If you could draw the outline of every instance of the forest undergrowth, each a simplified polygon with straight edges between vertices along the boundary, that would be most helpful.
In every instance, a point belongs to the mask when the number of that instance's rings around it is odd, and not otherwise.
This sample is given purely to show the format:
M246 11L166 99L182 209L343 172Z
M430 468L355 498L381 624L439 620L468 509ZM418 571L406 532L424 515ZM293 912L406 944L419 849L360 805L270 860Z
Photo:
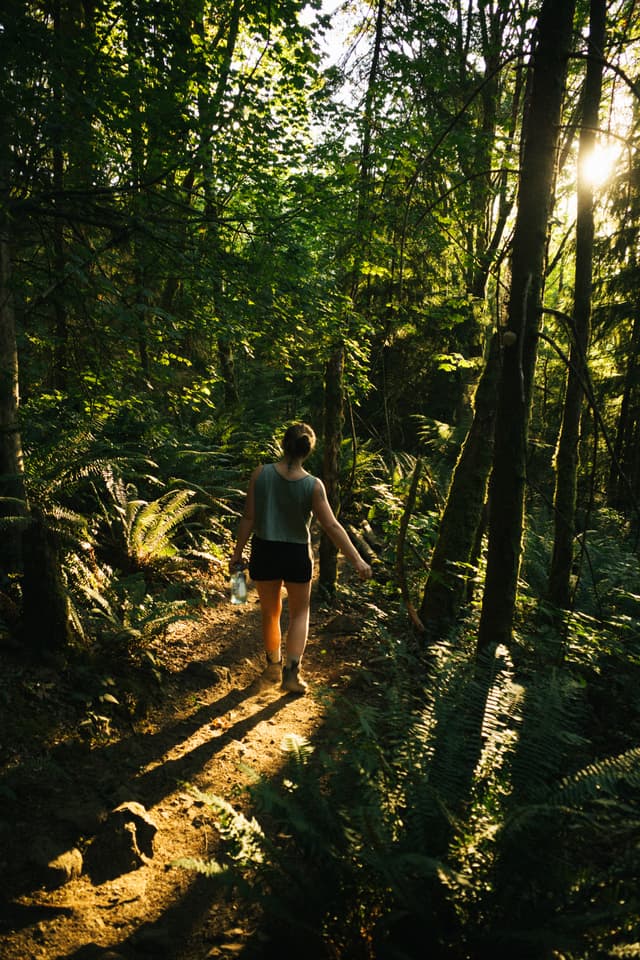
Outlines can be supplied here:
M626 633L578 616L565 625L565 639L539 614L536 632L523 633L513 651L499 650L478 661L471 619L461 633L426 649L408 629L401 607L346 589L340 614L315 600L308 659L315 695L289 699L261 685L255 603L239 613L226 602L223 581L217 580L218 600L196 620L173 624L164 642L153 644L154 669L112 670L109 679L70 666L61 677L53 664L27 665L3 654L3 728L10 733L4 745L2 791L6 906L0 935L5 959L155 956L191 960L215 956L271 957L303 946L308 957L379 958L456 957L633 957L638 933L637 866L640 713L636 693L640 670L640 646L631 626ZM160 822L154 860L128 875L96 885L83 875L55 892L37 887L35 845L63 848L73 835L82 849L107 808L127 799L145 803ZM102 706L104 717L77 705L82 676ZM122 704L138 705L128 718Z
M438 516L431 476L410 518L403 509L413 463L398 463L391 482L384 482L380 458L364 453L350 504L354 527L375 534L374 580L357 586L344 569L332 603L314 591L310 643L305 659L313 686L312 696L291 698L262 683L257 603L237 609L228 604L224 556L240 498L241 459L194 449L178 458L191 466L187 479L163 485L136 463L136 483L123 480L123 466L94 459L61 482L34 488L43 515L65 548L65 585L77 641L64 650L45 649L38 636L19 646L11 634L11 592L4 594L0 689L3 908L0 915L2 959L133 960L143 956L192 960L229 955L266 960L303 947L307 960L415 960L426 955L464 960L507 957L581 959L640 956L639 854L640 712L639 576L633 543L611 534L620 521L605 512L594 512L574 612L561 616L542 602L548 535L544 513L530 514L516 629L511 646L477 652L478 605L474 599L451 634L427 639L408 617L397 575L398 530L403 527L408 594L417 597L424 577L424 554ZM108 812L123 803L141 803L157 824L154 855L123 875L97 880L84 870L60 888L48 889L42 870L61 852L87 853ZM271 452L264 449L245 451L247 462ZM359 490L371 492L366 510Z

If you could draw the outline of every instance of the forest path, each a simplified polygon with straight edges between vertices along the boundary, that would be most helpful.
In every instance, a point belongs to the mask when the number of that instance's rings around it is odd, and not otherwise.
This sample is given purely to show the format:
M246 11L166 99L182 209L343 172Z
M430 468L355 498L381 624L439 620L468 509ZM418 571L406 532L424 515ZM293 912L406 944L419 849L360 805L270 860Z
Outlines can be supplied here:
M234 607L224 600L220 584L221 603L204 609L196 621L176 624L156 651L167 672L158 701L121 733L91 747L64 737L29 756L15 752L8 779L0 779L0 872L5 904L0 906L0 957L4 960L139 960L192 960L239 955L256 925L247 917L237 915L232 903L223 903L209 880L172 865L180 857L214 858L217 835L209 809L194 794L192 787L221 796L248 813L249 798L244 788L257 776L275 776L284 759L283 743L289 734L310 739L320 733L329 690L339 691L359 667L359 639L330 632L336 613L312 604L310 639L305 658L305 674L311 682L311 692L302 698L280 693L279 686L263 681L258 600L253 590L246 606ZM56 853L88 842L107 812L127 800L142 804L158 826L152 859L137 869L97 884L85 872L56 890L34 887L33 846ZM53 711L61 699L47 695L46 669L38 681L32 673L16 673L18 686L45 691L36 709L44 724L47 702Z

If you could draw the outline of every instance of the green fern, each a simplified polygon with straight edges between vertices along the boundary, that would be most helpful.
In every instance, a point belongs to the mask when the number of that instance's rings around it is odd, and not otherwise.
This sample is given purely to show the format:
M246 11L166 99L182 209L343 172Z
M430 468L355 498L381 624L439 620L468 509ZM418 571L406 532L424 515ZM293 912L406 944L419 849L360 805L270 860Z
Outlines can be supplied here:
M582 806L592 801L605 802L614 798L622 799L631 791L637 791L640 796L640 748L633 748L619 755L605 758L597 762L590 764L563 780L559 786L556 795L558 803Z
M208 806L215 815L217 827L221 837L226 843L225 851L228 856L239 865L253 868L263 863L265 858L264 851L264 833L256 819L246 817L243 813L236 810L230 803L220 796L201 791L195 787L192 791L196 799Z
M123 651L129 656L136 656L148 647L152 640L163 635L172 623L188 619L190 615L188 602L174 598L170 587L162 593L153 595L149 592L143 572L139 572L124 578L117 578L109 568L87 563L83 558L75 556L70 558L67 570L70 587L72 616L77 620L79 630L84 637L91 635L108 647Z
M355 706L344 700L331 735L331 751L290 738L288 761L278 784L262 781L252 792L262 829L261 846L266 855L260 867L260 880L251 889L260 891L268 917L277 929L280 944L286 927L285 946L305 937L310 956L369 957L374 937L383 938L387 922L400 910L417 915L423 908L422 893L436 889L444 896L445 878L453 885L456 871L426 847L417 846L410 828L417 797L431 815L437 802L432 790L421 791L425 763L415 739L415 728L410 724L416 690L387 685L376 688L381 702ZM405 762L408 756L419 762L410 767ZM255 869L255 858L246 868ZM395 749L405 750L398 759Z
M198 505L189 502L193 497L193 490L172 490L150 503L142 501L133 501L128 503L127 507L129 558L140 567L155 564L175 556L178 552L173 540L176 530L199 510Z
M197 504L191 502L195 493L189 489L178 489L167 491L158 498L150 502L131 495L135 490L110 468L103 471L103 481L109 498L105 501L98 497L101 519L96 531L97 538L103 542L113 562L126 572L134 572L142 569L161 566L179 553L173 538L179 529L201 509Z

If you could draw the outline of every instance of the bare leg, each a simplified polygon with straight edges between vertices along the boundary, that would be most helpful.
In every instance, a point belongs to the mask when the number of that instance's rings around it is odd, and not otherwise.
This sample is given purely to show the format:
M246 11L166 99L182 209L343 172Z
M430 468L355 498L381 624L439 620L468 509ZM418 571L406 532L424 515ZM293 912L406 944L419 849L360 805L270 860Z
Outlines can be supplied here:
M285 583L288 596L289 620L287 639L287 664L291 665L292 660L299 662L304 652L307 642L309 622L311 587L311 582L305 583L290 583Z
M281 625L280 621L282 609L282 581L277 579L272 581L254 581L259 596L261 613L263 642L267 660L271 662L279 661L281 657Z

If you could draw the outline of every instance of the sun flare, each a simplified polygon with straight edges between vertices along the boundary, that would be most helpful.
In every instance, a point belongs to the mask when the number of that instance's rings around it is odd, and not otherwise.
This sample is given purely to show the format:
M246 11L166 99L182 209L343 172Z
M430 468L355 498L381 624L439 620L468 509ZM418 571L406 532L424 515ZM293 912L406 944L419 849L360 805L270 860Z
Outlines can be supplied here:
M582 162L582 174L590 185L596 188L602 186L609 180L613 173L619 156L620 150L617 145L605 145L599 144L593 150Z

